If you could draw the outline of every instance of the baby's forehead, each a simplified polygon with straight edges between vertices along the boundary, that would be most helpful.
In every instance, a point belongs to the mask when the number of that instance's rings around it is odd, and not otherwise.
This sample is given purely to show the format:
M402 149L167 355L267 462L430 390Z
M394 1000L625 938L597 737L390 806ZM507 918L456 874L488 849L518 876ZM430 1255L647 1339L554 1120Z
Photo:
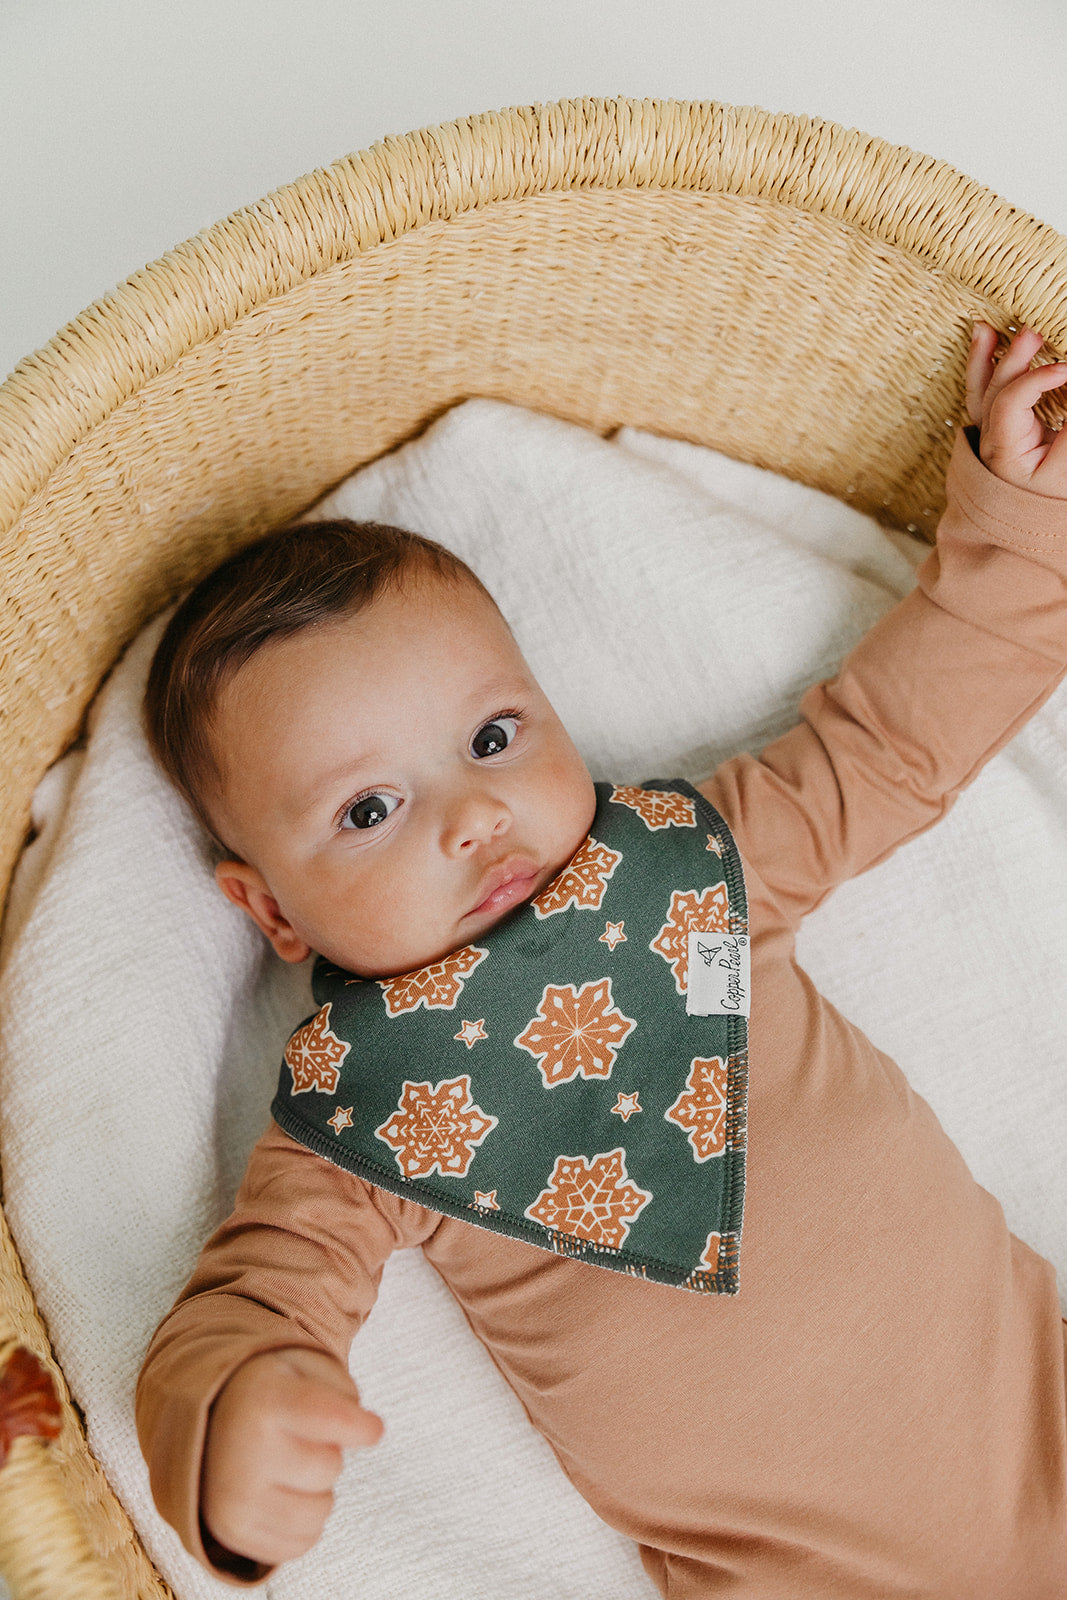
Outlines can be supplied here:
M315 618L303 626L267 635L220 684L220 695L234 680L250 676L277 657L299 658L328 651L342 642L347 653L364 649L378 656L388 654L401 659L421 656L430 641L452 632L471 642L478 640L488 649L518 650L509 625L493 598L472 575L417 570L399 577L362 604Z
M488 596L476 586L437 582L410 593L397 589L352 614L328 619L264 644L221 690L210 735L219 779L216 809L247 849L267 812L294 819L305 814L315 796L348 789L411 764L413 751L442 751L467 744L479 726L501 715L527 711L544 700L502 615Z
M381 706L425 705L428 700L459 709L469 697L472 707L496 693L511 694L537 687L508 624L492 597L473 580L430 574L390 586L367 604L265 640L220 686L212 719L211 740L217 747L235 736L251 716L264 734L292 719L294 704L313 718L320 699L340 696L354 720L361 720Z

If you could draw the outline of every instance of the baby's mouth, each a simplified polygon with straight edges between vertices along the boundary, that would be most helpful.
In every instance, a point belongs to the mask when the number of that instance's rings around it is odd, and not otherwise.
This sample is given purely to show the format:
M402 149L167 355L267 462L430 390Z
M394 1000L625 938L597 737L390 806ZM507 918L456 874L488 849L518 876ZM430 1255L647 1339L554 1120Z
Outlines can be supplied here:
M488 871L477 890L480 897L478 903L467 913L468 917L501 915L532 896L536 891L540 874L537 864L528 858L513 856Z

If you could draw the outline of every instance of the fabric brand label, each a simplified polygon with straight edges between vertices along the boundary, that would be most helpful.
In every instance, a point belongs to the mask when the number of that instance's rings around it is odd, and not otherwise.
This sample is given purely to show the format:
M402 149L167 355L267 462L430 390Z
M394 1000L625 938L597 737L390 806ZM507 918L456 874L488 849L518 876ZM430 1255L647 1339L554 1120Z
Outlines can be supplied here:
M747 935L724 932L690 932L688 936L688 948L686 1012L691 1015L728 1015L749 1016L751 991L749 939Z

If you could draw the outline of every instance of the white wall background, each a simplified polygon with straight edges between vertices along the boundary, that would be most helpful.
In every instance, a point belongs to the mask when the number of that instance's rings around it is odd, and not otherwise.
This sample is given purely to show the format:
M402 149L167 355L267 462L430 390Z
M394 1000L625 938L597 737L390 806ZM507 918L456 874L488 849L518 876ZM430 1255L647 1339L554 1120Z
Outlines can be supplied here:
M38 0L0 0L0 376L113 284L191 234L271 189L378 138L476 111L584 94L712 99L822 116L938 156L1067 233L1067 0L662 0Z

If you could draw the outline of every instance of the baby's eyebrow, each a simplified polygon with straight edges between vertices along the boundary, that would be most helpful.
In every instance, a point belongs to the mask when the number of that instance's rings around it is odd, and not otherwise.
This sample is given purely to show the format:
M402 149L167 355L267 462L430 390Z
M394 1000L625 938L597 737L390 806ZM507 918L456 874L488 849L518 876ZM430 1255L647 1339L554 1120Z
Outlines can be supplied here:
M347 756L344 761L308 782L298 785L287 808L293 821L301 822L338 796L338 804L359 786L358 779L370 769L370 757L361 751Z
M471 714L476 717L487 704L490 708L488 714L498 713L503 705L515 703L524 704L530 698L534 684L533 679L510 673L480 685L471 694Z

